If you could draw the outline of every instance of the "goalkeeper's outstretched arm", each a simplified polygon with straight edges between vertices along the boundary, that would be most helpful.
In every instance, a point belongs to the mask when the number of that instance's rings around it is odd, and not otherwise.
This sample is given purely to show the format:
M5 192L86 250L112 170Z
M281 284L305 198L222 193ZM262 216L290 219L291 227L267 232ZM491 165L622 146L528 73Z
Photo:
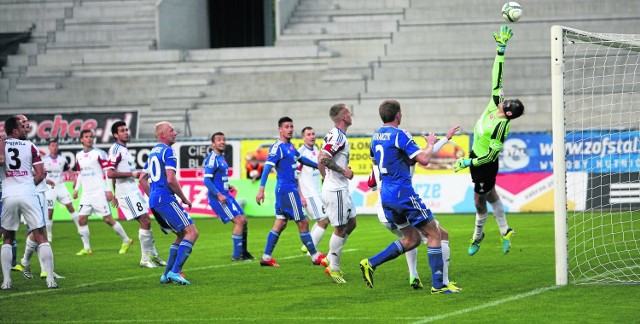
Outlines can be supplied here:
M502 83L504 70L504 56L506 49L507 43L513 34L511 29L507 26L501 26L501 29L499 33L494 33L493 36L497 44L496 55L494 62L492 74L492 97L493 103L497 106L500 102L503 87Z

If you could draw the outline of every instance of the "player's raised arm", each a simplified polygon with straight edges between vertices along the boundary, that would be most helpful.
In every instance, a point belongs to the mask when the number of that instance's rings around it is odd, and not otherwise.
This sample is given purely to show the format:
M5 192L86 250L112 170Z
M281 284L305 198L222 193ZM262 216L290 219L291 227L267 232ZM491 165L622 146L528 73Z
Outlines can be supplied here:
M434 146L438 140L434 133L429 133L429 135L427 136L423 135L423 137L427 143L427 146L418 154L413 158L416 162L424 166L428 165L432 156L433 152Z
M507 26L501 26L500 32L492 34L497 44L497 53L494 62L492 74L492 98L495 105L499 104L503 86L502 83L504 71L504 56L507 44L507 43L512 36L512 30Z

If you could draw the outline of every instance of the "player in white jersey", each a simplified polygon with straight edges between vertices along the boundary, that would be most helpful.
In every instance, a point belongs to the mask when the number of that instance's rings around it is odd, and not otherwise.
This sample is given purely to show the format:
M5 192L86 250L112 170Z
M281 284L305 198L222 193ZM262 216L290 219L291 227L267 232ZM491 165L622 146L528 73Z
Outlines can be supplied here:
M160 265L165 266L166 264L159 256L156 250L154 238L151 228L151 222L148 212L149 206L138 186L136 179L140 176L140 171L136 169L136 164L126 145L130 138L129 129L124 121L117 121L112 125L111 130L116 141L110 149L108 164L106 170L108 177L114 180L115 197L117 204L127 220L136 219L139 223L139 239L141 247L141 254L140 267L154 268Z
M325 137L319 159L319 169L324 178L322 189L322 199L331 224L335 228L330 240L328 258L331 264L324 270L337 283L345 283L340 266L340 259L345 242L356 226L356 211L352 202L349 190L349 180L353 178L353 173L349 165L350 148L346 136L346 131L352 123L352 115L349 109L345 104L340 103L334 105L330 108L329 115L335 126Z
M455 286L455 282L449 280L448 274L450 259L450 253L448 233L439 223L436 219L436 224L440 230L443 265L443 284L454 290L459 290L462 288ZM410 277L409 280L410 286L414 289L422 289L423 285L419 276L417 269L417 252L418 248L405 252ZM392 220L386 218L382 204L382 199L378 190L378 200L376 207L377 215L382 225L394 234L401 240L404 236L398 227L394 224ZM460 130L460 125L450 129L443 140L439 140L435 145L431 154L432 156L439 152L442 147L451 139L454 134ZM381 186L381 181L379 169L374 165L370 176L368 182L369 187L374 191ZM422 235L422 244L427 244L427 238ZM415 164L411 166L411 173L413 176L415 169Z
M33 277L32 272L31 274L30 260L34 252L36 252L38 246L33 232L31 232L27 237L25 244L25 251L20 263L22 273L26 279L32 279ZM55 187L55 183L50 179L45 178L45 180L41 181L36 187L36 191L41 208L42 215L47 215L47 203L46 194L50 189L51 187ZM42 266L42 261L41 263L41 267L40 278L47 278L47 272ZM58 275L54 270L53 275L54 279L62 279L66 277ZM49 239L49 235L47 232L47 236Z
M298 181L302 204L306 211L309 218L316 221L310 232L314 245L318 246L324 234L329 222L322 200L322 194L320 188L320 173L318 169L307 166L300 163L298 167L299 172ZM315 131L312 127L308 126L303 128L302 135L304 143L298 150L299 154L316 163L318 162L319 151L315 143L316 139ZM300 248L302 252L308 254L308 249L304 245Z
M94 138L93 130L86 129L81 131L80 141L84 149L76 154L76 168L80 173L77 178L74 187L73 198L78 199L78 189L82 186L83 192L79 205L78 231L81 237L83 244L83 249L79 251L76 255L93 255L90 244L90 233L87 220L89 215L95 213L102 217L104 221L120 236L123 242L119 251L120 254L125 254L134 242L127 235L121 225L113 218L109 204L109 202L114 200L113 194L107 184L103 168L106 168L108 162L107 157L105 152L93 146Z
M43 157L44 166L46 173L46 179L53 181L54 184L49 186L49 188L46 192L46 201L48 209L48 218L46 226L47 230L47 235L50 242L52 241L52 231L54 207L56 200L66 207L72 219L77 225L78 214L73 206L71 196L64 183L64 177L65 173L72 174L67 159L59 154L58 140L55 138L51 138L48 145L49 153Z
M33 233L38 246L38 252L43 267L48 274L46 281L48 288L58 288L53 275L53 253L46 236L45 223L45 216L43 212L43 204L38 199L35 186L45 179L45 174L41 159L37 149L27 138L28 129L26 123L22 123L19 117L10 117L5 123L5 130L8 136L5 145L5 169L2 175L3 189L3 208L0 220L0 227L5 232L0 254L3 275L2 290L11 289L12 283L10 276L11 266L11 261L13 254L11 243L19 226L20 215L23 216L29 230Z

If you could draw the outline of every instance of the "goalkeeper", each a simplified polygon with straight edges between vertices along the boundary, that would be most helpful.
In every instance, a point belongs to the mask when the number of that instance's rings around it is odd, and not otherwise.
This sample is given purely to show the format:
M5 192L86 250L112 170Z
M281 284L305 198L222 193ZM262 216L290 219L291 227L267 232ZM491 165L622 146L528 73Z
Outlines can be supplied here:
M524 107L521 101L517 99L504 100L502 85L502 79L504 71L504 56L507 43L513 34L508 26L502 26L499 33L493 33L494 38L497 44L497 54L494 61L492 76L492 99L476 123L474 129L474 138L471 152L468 159L463 157L458 159L454 168L455 172L470 166L471 177L474 184L474 197L476 212L475 230L468 249L469 256L476 254L485 235L483 230L488 213L487 206L487 201L490 203L500 231L503 248L503 254L507 254L510 249L512 236L515 231L508 226L502 202L495 189L496 179L499 167L498 156L509 133L510 121L519 117L524 113Z

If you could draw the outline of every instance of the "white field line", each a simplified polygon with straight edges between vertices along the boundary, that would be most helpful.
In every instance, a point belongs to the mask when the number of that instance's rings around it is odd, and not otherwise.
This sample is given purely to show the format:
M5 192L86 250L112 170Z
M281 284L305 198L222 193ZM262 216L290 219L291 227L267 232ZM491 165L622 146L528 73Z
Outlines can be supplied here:
M491 302L468 308L445 314L435 316L418 318L412 317L399 317L387 320L411 321L414 324L426 323L434 321L441 320L491 307L494 307L507 302L514 301L532 296L561 287L554 285L537 289ZM27 296L81 288L94 285L111 284L114 282L122 282L159 276L156 274L148 274L146 275L113 279L82 284L71 287L65 287L57 289L46 289L22 292L13 294L0 295L0 300L23 296ZM279 320L290 321L321 320L325 321L330 320L352 320L355 318L343 317L329 317L323 316L318 318L310 317L301 317L279 318ZM189 272L203 270L232 267L253 264L257 264L254 262L238 262L234 263L192 268L188 268ZM215 318L210 317L200 320L195 319L194 322L225 321L252 321L256 318L228 317L223 317ZM177 319L155 319L147 321L137 319L136 322L175 322ZM97 322L108 323L115 323L130 322L130 320L101 320ZM300 254L279 258L284 260L300 258L305 255ZM357 320L365 320L373 321L380 320L380 317L370 318L358 317ZM347 249L342 252L353 252L359 249ZM64 323L85 322L83 321L73 321L65 320ZM45 321L51 323L51 320Z
M69 287L63 287L56 289L46 289L43 281L43 290L36 290L14 293L4 294L0 294L0 300L23 296L27 296L48 293L54 293L58 291L63 291L97 285L106 284L111 284L115 282L122 282L146 278L155 277L159 278L158 273L149 274L138 276L119 278L113 278L108 280L91 282ZM257 262L233 262L235 263L230 263L203 267L187 268L189 272L202 270L206 270L220 268L225 268L252 264L256 266ZM295 255L279 258L284 260L300 258L307 255L302 254ZM346 249L342 252L353 252L359 249ZM64 279L60 279L63 281L58 280L58 282L64 282Z
M524 298L532 296L551 290L556 289L562 287L555 285L551 286L534 289L534 290L491 302L472 307L445 314L435 316L427 317L413 323L413 324L426 323L438 320L441 320L471 312L474 312L483 309L496 306L504 303L518 300Z

